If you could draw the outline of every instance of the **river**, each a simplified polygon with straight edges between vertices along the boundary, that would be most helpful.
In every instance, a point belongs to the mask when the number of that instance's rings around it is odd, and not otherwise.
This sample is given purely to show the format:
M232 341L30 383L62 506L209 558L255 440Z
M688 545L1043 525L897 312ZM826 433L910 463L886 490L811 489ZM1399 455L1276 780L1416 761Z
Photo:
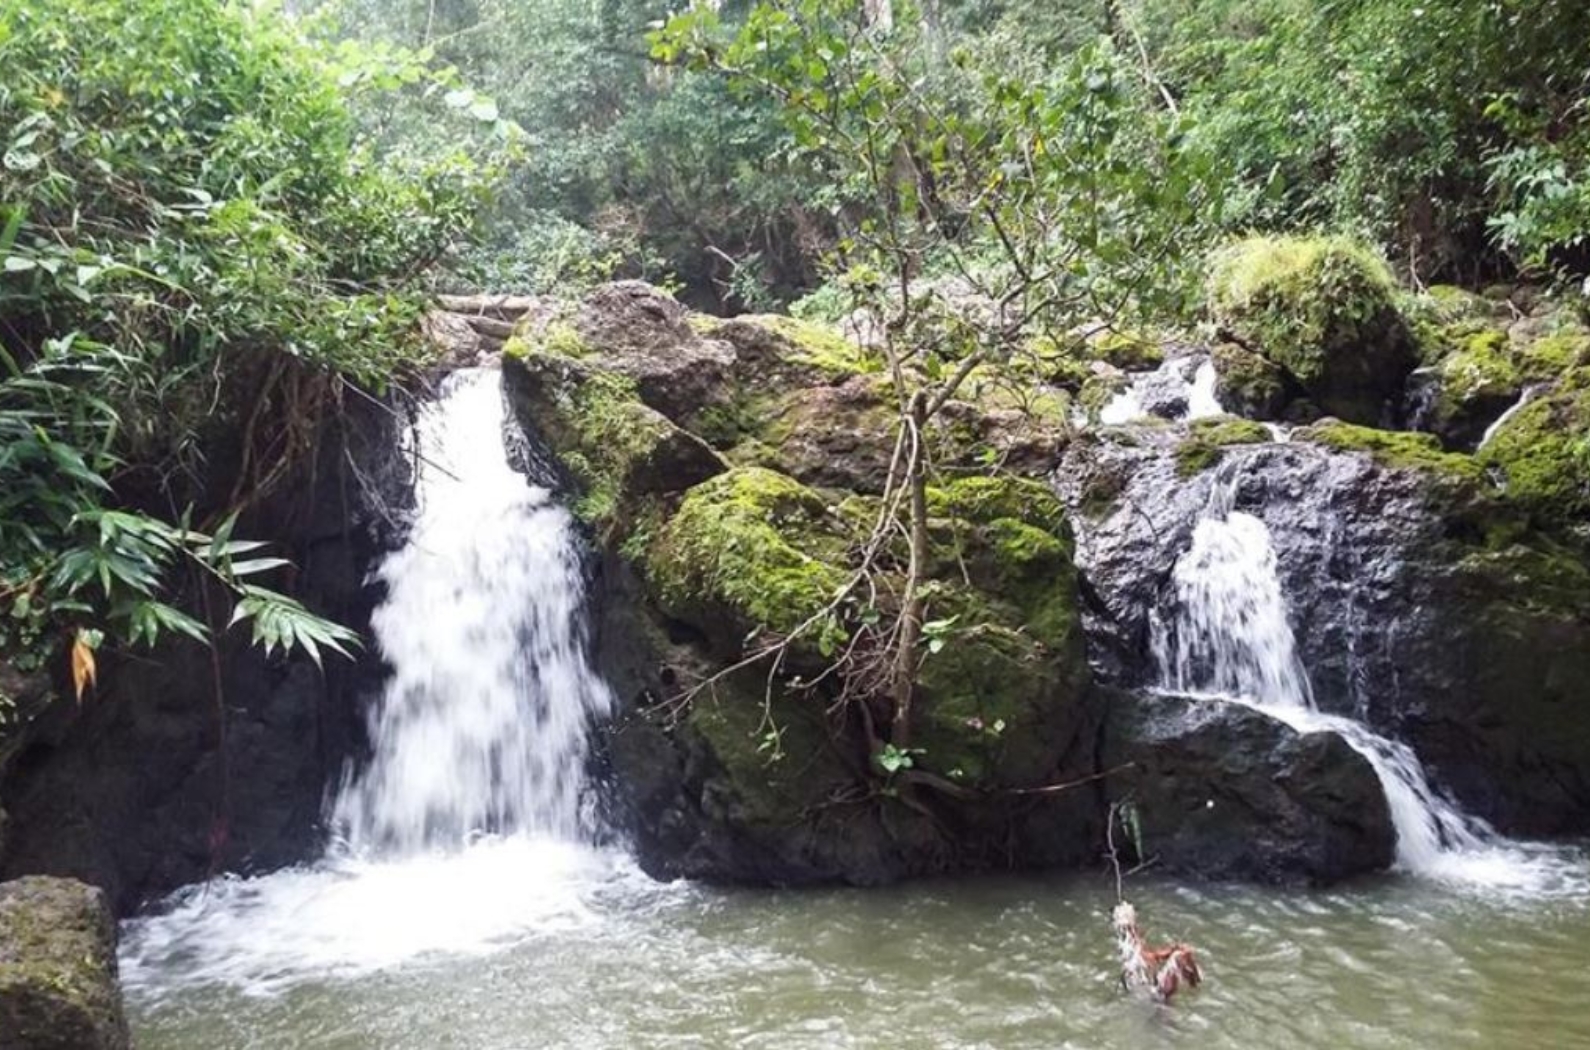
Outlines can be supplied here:
M1221 694L1313 728L1340 731L1376 765L1397 820L1399 872L1324 892L1175 882L1144 873L1125 882L1150 941L1188 940L1200 953L1206 984L1167 1007L1121 991L1108 914L1116 889L1105 873L929 882L872 890L730 890L648 880L601 830L582 787L589 733L612 703L584 648L579 546L567 512L508 468L496 377L465 373L420 424L421 509L409 542L380 568L388 594L372 625L393 673L369 721L373 755L350 773L327 809L335 834L325 856L300 868L192 887L123 927L121 967L137 1043L145 1050L529 1048L1090 1048L1590 1048L1590 1021L1579 1009L1590 971L1590 876L1580 853L1507 841L1442 798L1406 746L1312 709L1263 523L1215 503L1178 572L1179 587L1156 640L1168 688Z

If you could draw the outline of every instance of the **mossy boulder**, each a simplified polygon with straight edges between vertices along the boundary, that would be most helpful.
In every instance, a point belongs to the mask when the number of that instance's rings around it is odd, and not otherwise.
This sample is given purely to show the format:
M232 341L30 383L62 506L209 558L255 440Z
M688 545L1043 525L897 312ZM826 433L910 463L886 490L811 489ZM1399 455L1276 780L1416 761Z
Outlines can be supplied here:
M0 884L0 1045L9 1050L124 1050L131 1045L118 985L115 927L107 902L100 890L72 880L42 877L28 877Z
M557 452L559 461L575 483L575 513L600 532L618 528L622 519L638 513L637 499L649 494L680 491L726 469L726 465L709 446L643 402L634 379L563 355L526 350L504 355L504 371L510 402L522 424Z
M1256 420L1276 420L1281 418L1292 398L1292 391L1285 372L1281 367L1262 355L1230 342L1223 342L1212 350L1212 359L1216 372L1216 396L1222 407L1237 415Z
M1514 413L1494 434L1479 454L1480 462L1501 472L1507 496L1546 528L1583 528L1590 515L1590 367L1571 370L1555 387Z
M1386 421L1415 360L1413 339L1398 306L1395 283L1385 263L1365 247L1342 237L1255 237L1233 244L1213 255L1208 281L1208 308L1217 324L1240 343L1282 367L1324 411L1352 422L1374 424Z
M739 467L688 491L677 510L644 547L645 575L662 611L711 637L720 653L736 656L748 637L759 631L787 637L834 600L848 579L842 568L853 528L815 491L782 474L760 467Z
M1462 338L1460 346L1436 366L1434 399L1426 423L1449 446L1472 448L1477 445L1487 427L1518 399L1524 380L1507 333L1497 329L1485 329Z
M1273 440L1273 436L1265 426L1249 419L1218 418L1196 420L1189 426L1187 435L1178 445L1176 451L1177 473L1183 477L1189 477L1220 463L1224 450L1236 446L1260 444Z

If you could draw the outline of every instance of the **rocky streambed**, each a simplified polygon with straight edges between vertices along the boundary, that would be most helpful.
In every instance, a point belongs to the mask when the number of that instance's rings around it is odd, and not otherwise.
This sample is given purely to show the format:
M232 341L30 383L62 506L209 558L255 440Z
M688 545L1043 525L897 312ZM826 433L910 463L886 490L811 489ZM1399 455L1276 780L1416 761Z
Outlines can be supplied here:
M576 300L460 300L430 325L457 365L502 363L510 459L573 510L585 543L591 661L612 688L612 713L584 761L606 848L630 852L649 875L730 884L888 883L910 877L1040 868L1098 869L1107 840L1123 862L1183 876L1320 886L1404 863L1408 812L1388 786L1386 764L1417 766L1412 797L1431 817L1433 850L1486 846L1504 866L1542 857L1505 837L1580 836L1590 830L1590 596L1583 473L1590 339L1575 321L1449 294L1421 312L1372 310L1323 345L1375 347L1352 367L1265 345L1279 336L1231 300L1210 337L1111 336L1036 348L1015 376L976 372L933 424L926 586L938 641L922 655L913 739L881 768L876 716L826 671L900 600L901 549L871 542L889 487L898 409L864 325L842 330L780 317L704 318L647 285L620 282ZM180 645L110 676L116 694L80 708L52 696L48 680L6 672L5 689L43 715L0 743L0 871L75 876L105 888L119 915L213 871L263 873L322 853L327 796L371 745L365 716L387 676L378 653L324 675L227 646L217 665ZM370 571L403 536L411 475L395 416L379 411L335 434L290 501L259 511L258 530L289 540L311 605L360 625L383 596ZM1259 523L1263 549L1246 551L1267 574L1305 716L1201 689L1169 672L1164 647L1183 594L1177 576L1203 528L1240 519ZM862 558L873 559L866 598L833 603ZM286 896L347 881L336 867L314 870ZM797 636L776 661L753 658L770 641ZM136 958L163 968L145 936ZM934 783L929 802L903 784Z

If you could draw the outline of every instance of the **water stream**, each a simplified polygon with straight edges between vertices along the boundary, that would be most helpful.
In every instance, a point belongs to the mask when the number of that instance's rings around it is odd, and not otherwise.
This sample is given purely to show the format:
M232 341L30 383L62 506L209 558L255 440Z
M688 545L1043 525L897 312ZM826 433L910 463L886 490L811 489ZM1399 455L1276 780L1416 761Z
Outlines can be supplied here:
M1196 525L1191 546L1173 568L1169 609L1155 611L1152 621L1152 647L1161 672L1161 686L1171 692L1240 702L1305 732L1334 731L1367 760L1381 782L1396 831L1396 865L1412 874L1534 892L1546 891L1578 877L1575 857L1554 849L1507 841L1480 819L1466 813L1434 787L1413 750L1355 720L1318 711L1290 622L1268 527L1255 516L1235 510L1236 474L1232 471L1214 485L1206 513Z
M144 1050L531 1048L877 1048L907 1045L963 1050L1186 1047L1494 1048L1590 1046L1590 1023L1576 1004L1590 960L1590 909L1584 889L1544 881L1548 867L1455 810L1424 780L1411 751L1312 709L1263 522L1215 505L1180 563L1159 639L1169 687L1237 697L1302 727L1339 730L1379 769L1397 815L1401 866L1428 874L1457 864L1467 881L1388 876L1327 893L1134 880L1132 893L1151 935L1196 942L1209 980L1198 995L1168 1011L1120 996L1108 924L1109 881L1097 875L927 883L867 891L729 891L646 880L618 850L597 845L584 791L588 728L608 710L609 695L585 659L579 555L568 515L507 467L496 377L477 372L458 377L419 427L421 510L410 542L380 568L389 593L373 627L393 673L370 724L373 755L350 773L328 810L339 834L322 860L296 869L191 888L123 928L122 971L137 1043ZM1474 878L1487 862L1507 878Z

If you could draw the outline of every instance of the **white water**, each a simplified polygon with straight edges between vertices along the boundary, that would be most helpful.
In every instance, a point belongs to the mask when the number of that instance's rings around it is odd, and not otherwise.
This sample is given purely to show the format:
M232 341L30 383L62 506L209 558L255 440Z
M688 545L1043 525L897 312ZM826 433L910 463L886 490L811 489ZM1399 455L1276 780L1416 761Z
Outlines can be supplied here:
M1224 414L1224 410L1218 399L1216 391L1218 375L1212 360L1205 360L1197 369L1189 389L1187 419L1211 418Z
M1404 743L1383 737L1358 721L1318 711L1289 619L1269 530L1259 518L1234 510L1234 482L1217 484L1204 518L1197 524L1190 549L1175 563L1172 580L1173 604L1168 615L1154 615L1152 641L1164 689L1185 695L1234 701L1258 709L1302 732L1335 731L1368 761L1381 783L1396 833L1396 865L1409 873L1451 881L1534 892L1578 888L1583 874L1562 854L1548 848L1508 842L1481 820L1466 814L1433 786L1413 750Z
M1129 385L1118 393L1100 410L1099 423L1108 426L1124 425L1147 418L1149 413L1145 407L1145 395L1150 388L1159 388L1162 397L1168 391L1179 391L1187 406L1178 417L1177 422L1221 416L1225 413L1216 396L1217 372L1211 360L1204 360L1194 371L1191 380L1187 380L1187 366L1191 363L1185 359L1176 359L1166 362L1154 371L1132 375Z
M178 895L168 913L131 922L123 932L123 975L128 986L213 980L263 992L309 975L363 973L433 952L466 953L488 950L534 932L592 921L589 901L612 884L639 882L626 860L592 846L592 822L582 811L588 733L610 707L609 692L587 662L581 628L582 577L570 517L507 465L499 378L495 372L467 371L452 376L442 399L427 409L418 426L420 506L411 536L378 570L389 595L371 623L392 674L369 723L373 754L367 766L349 778L330 810L338 839L321 863L253 879L230 879Z

